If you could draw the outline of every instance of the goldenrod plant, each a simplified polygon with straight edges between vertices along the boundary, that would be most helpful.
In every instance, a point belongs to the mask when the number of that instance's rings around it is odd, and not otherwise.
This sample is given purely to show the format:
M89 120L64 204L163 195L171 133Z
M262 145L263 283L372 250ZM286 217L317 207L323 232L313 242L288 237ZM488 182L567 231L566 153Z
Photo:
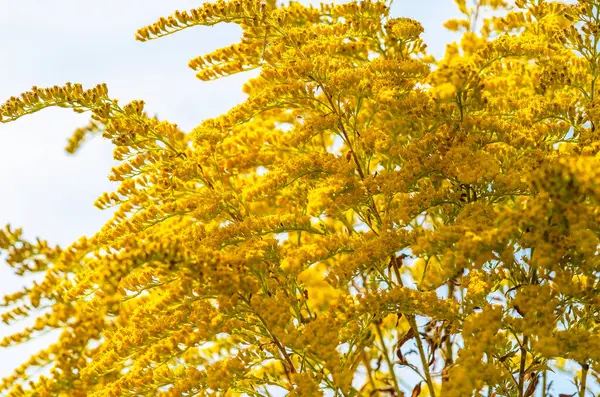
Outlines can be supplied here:
M592 396L600 373L600 156L600 100L599 1L555 2L543 0L455 0L463 18L450 20L444 26L463 35L459 42L449 45L442 60L428 54L418 21L390 15L390 3L375 1L312 5L250 0L217 1L189 11L180 11L136 32L138 41L154 40L191 27L235 22L243 31L240 42L189 61L200 80L212 80L251 70L258 72L243 85L248 99L221 116L203 121L190 132L145 113L143 100L123 105L109 95L106 85L85 89L74 83L48 88L34 88L0 106L1 122L10 122L53 105L91 114L90 124L76 131L67 148L70 153L93 134L113 141L116 165L109 176L119 187L95 201L98 209L115 208L114 217L92 236L84 236L64 249L42 240L26 241L21 230L7 226L0 233L0 248L17 275L40 275L26 289L3 297L3 322L10 324L24 317L36 319L32 326L2 339L1 346L19 345L50 331L60 331L57 341L31 357L0 383L0 390L8 396L336 396L487 397Z

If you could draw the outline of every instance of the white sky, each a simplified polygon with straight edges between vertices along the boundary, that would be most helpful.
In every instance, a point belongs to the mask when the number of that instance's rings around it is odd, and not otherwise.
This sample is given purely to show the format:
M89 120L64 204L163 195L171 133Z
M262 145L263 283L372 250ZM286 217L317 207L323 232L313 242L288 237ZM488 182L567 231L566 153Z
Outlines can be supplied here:
M221 114L242 100L241 86L247 76L239 75L211 83L196 80L187 63L191 58L236 41L241 33L234 25L192 28L159 40L141 43L133 38L137 29L175 11L199 7L203 1L181 0L114 0L92 1L70 0L0 0L0 102L29 89L34 85L41 87L63 84L68 81L80 83L87 87L103 82L108 84L110 95L124 103L134 99L145 99L148 111L189 130L206 118ZM0 124L0 225L9 224L23 228L27 237L40 237L64 246L83 234L91 235L109 218L109 214L96 209L92 204L102 192L112 190L107 176L112 163L112 145L100 138L88 142L76 156L68 156L63 149L73 130L86 124L89 115L80 115L66 109L47 109L9 124ZM458 15L452 0L395 0L392 10L392 16L407 16L419 20L425 27L425 39L434 55L442 55L445 43L456 39L441 27L442 22ZM11 370L44 344L44 339L15 348L0 349L0 377L8 376ZM11 275L7 267L0 263L0 295L16 290L23 281ZM0 337L15 330L0 324Z

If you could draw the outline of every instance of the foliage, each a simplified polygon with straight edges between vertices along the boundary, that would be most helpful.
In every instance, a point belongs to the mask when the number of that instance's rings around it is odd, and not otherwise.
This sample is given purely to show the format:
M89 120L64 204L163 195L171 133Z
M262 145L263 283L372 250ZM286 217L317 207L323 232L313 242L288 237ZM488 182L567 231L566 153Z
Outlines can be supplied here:
M257 68L261 74L245 83L246 101L220 117L204 121L189 133L146 114L142 100L121 106L102 85L86 90L76 84L33 90L7 101L0 109L3 123L54 105L92 114L91 124L77 131L67 147L73 153L85 138L98 133L114 142L117 165L109 176L119 187L96 200L99 208L117 207L113 218L95 235L81 238L66 248L24 239L21 230L7 227L0 233L0 246L17 275L42 274L43 279L20 292L3 297L3 320L10 324L24 317L37 317L33 326L3 339L1 346L18 345L50 330L60 330L58 341L30 358L0 385L11 396L150 396L269 395L277 385L291 396L472 396L548 396L550 374L569 363L576 364L573 390L583 397L600 373L599 288L600 178L600 102L598 98L600 2L584 0L572 5L542 0L479 0L474 7L455 0L465 18L446 22L446 28L462 32L461 42L449 45L443 60L427 55L418 21L389 16L389 4L373 1L308 6L249 0L218 1L190 11L176 13L136 32L138 40L149 41L194 26L231 22L244 29L240 42L192 60L189 65L206 81ZM42 376L30 377L35 368L46 369Z

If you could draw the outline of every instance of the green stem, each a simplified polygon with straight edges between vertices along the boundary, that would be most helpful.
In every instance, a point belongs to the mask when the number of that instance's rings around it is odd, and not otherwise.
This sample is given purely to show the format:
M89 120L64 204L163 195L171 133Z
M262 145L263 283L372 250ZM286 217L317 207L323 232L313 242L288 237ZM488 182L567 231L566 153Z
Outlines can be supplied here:
M404 313L414 333L422 364L430 394L431 397L436 397L436 396L431 377L427 360L416 322L415 315ZM403 286L403 284L400 273L397 266L392 266L398 281L398 286ZM393 256L391 260L395 261L395 256Z
M542 397L547 397L547 373L546 369L543 373L542 390Z
M426 380L429 390L431 397L436 397L435 391L431 377L429 369L429 365L426 358L425 351L423 346L418 328L416 323L415 316L411 315L407 315L408 321L415 335L415 338L419 352Z
M521 347L520 367L519 371L518 390L518 396L523 397L524 393L524 380L525 372L526 356L527 352L526 350L526 346L528 342L528 337L524 335Z
M446 343L446 347L445 368L447 368L452 365L454 360L453 355L453 346L450 329L450 325L448 325L445 330L447 337ZM454 278L448 282L448 298L454 301L456 300L454 296L454 286L453 281L456 279Z
M589 368L589 364L585 363L580 365L582 366L581 385L579 395L581 397L585 397L586 391L587 376Z
M380 339L385 360L388 365L391 376L394 384L394 388L397 394L398 395L402 395L394 370L393 362L391 360L389 356L388 350L385 343L379 324L375 324L376 331Z
M363 349L361 356L362 354L362 359L366 369L368 377L369 382L371 385L372 390L376 390L377 388L373 378L371 366L369 362L369 360L366 354Z

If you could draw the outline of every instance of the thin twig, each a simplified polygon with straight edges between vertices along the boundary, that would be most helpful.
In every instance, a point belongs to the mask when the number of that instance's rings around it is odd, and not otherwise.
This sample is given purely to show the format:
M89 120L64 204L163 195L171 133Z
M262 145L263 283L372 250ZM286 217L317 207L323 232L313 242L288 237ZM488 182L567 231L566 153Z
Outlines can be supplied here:
M519 371L518 392L518 397L523 397L524 389L525 363L526 365L526 355L527 353L526 348L528 341L528 337L524 335L521 347L520 367Z
M384 340L379 324L374 324L378 335L382 345L382 349L384 357L388 365L391 376L394 384L394 388L397 394L398 395L402 395L396 376L394 372L394 366L389 356L389 353Z
M589 368L589 364L585 363L580 365L582 366L581 385L579 395L581 397L585 397L586 392L587 376Z

